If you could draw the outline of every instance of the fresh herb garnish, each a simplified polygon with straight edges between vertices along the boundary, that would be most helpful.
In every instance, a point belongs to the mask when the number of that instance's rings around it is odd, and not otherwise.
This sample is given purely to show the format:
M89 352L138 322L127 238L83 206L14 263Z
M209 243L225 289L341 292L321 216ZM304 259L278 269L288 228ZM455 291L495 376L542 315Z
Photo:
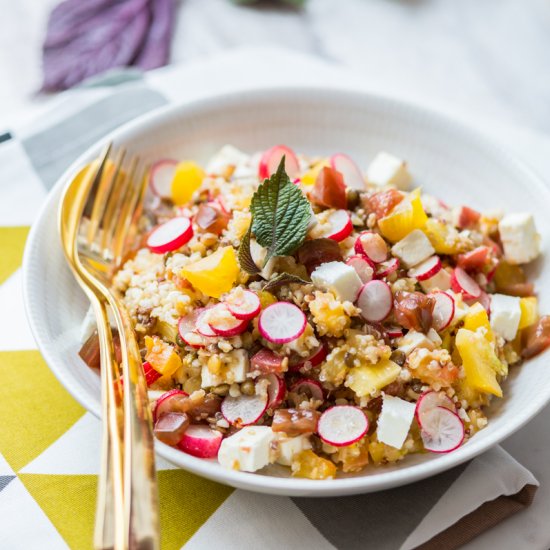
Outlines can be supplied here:
M284 272L271 279L263 286L262 290L267 291L271 290L280 286L293 283L308 284L309 282L296 275L291 274Z
M250 240L251 234L252 224L251 224L241 242L238 252L238 260L240 265L242 269L251 275L254 275L260 273L260 268L256 264L253 259L250 248Z

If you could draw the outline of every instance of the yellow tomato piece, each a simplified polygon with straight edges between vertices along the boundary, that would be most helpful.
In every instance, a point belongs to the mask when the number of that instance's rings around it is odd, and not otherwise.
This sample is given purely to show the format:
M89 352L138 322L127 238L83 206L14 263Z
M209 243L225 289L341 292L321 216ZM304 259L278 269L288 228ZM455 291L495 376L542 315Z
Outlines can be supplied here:
M382 235L390 241L394 243L402 239L415 229L422 229L425 225L428 219L421 202L420 195L420 190L416 189L393 209L391 213L387 216L378 220L378 226Z
M237 280L240 271L235 252L235 250L230 246L220 248L212 254L192 264L186 266L181 270L180 275L189 281L194 288L211 297L218 298L224 293L229 291L234 285Z
M303 174L300 177L301 182L303 185L310 186L315 184L318 175L323 167L329 166L328 160L324 159L317 163Z
M520 300L521 315L518 329L523 329L537 322L539 318L538 306L538 302L536 297L521 297Z
M456 338L456 345L461 357L466 377L465 381L467 385L476 390L502 397L502 391L496 377L497 373L503 375L507 374L507 367L499 361L491 344L485 337L478 333L463 328L458 331Z
M374 365L370 364L352 368L347 375L345 385L354 391L360 397L371 395L380 390L395 380L398 376L401 370L399 365L388 359L384 359Z
M178 164L175 171L171 186L171 194L174 204L180 206L188 203L191 199L195 191L200 187L205 176L205 174L201 167L191 161L185 161Z
M258 295L260 300L260 302L261 308L264 309L268 306L278 301L276 296L267 291L266 291L261 290Z
M491 328L487 313L484 307L479 303L475 303L469 308L464 320L464 328L471 331L476 332L479 328L483 328L485 337L490 342L494 342L495 338Z
M182 363L181 359L172 346L168 344L158 337L154 336L155 337L145 336L145 343L147 351L145 358L155 370L164 376L169 376L182 366Z
M464 246L460 239L458 231L452 226L430 217L427 221L423 230L434 248L436 253L440 254L453 255L464 251Z
M407 452L403 449L396 449L376 440L378 439L373 439L368 446L369 453L372 459L373 463L378 464L389 462L395 462L401 459Z
M334 478L336 474L336 467L334 463L317 455L311 450L305 450L294 456L291 465L292 476L318 480L330 478Z

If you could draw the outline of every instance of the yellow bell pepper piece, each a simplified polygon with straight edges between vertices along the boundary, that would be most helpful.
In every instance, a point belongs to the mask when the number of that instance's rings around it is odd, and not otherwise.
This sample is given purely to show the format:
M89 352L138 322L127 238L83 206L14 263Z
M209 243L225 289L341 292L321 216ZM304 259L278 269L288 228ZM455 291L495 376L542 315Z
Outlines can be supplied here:
M464 251L464 244L460 241L458 231L453 227L433 218L427 219L427 221L423 230L434 248L436 253L440 254L453 255Z
M334 463L317 455L311 450L304 450L293 457L291 465L292 476L318 480L330 478L334 478L336 474L336 467Z
M317 177L324 166L325 167L329 166L328 160L324 159L317 163L303 174L300 178L302 184L308 186L315 184Z
M402 239L415 229L422 229L425 225L428 219L421 202L420 195L420 189L416 189L407 197L393 209L391 213L387 216L378 220L378 226L383 236L393 243Z
M494 334L491 328L487 313L485 309L480 303L474 303L469 309L464 319L464 328L471 331L476 332L479 328L483 328L485 337L490 342L495 342Z
M359 367L355 367L350 370L346 378L345 385L354 391L360 397L371 395L380 390L395 380L398 376L401 370L399 365L388 359L384 359L374 365L364 365Z
M519 325L519 330L525 328L537 322L539 318L538 306L538 302L536 297L521 297L520 300L521 315Z
M461 357L466 377L465 383L475 390L496 395L502 398L502 390L497 380L496 374L504 375L507 374L507 367L499 361L490 342L487 341L485 337L478 333L462 328L457 332L456 339L456 346Z
M177 165L171 185L171 194L174 204L180 206L188 203L191 199L195 191L200 187L205 176L205 173L200 166L191 161L184 161Z
M180 275L186 279L192 284L194 288L207 295L214 298L218 298L233 287L239 275L240 270L233 247L229 246L220 248L212 254L192 264L186 266L181 270Z
M181 359L172 346L168 344L158 337L145 336L145 343L147 351L145 358L157 372L161 373L164 376L171 376L176 370L182 366L182 362Z

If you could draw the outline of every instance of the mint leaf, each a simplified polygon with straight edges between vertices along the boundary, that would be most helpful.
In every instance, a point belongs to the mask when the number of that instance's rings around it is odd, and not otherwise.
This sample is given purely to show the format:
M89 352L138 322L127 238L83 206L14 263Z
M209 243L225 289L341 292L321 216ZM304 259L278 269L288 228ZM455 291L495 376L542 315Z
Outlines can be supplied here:
M263 290L268 291L278 287L286 284L295 283L308 284L309 282L296 275L291 274L283 272L267 282L262 289Z
M243 238L239 247L238 254L238 260L240 265L243 270L252 275L259 273L261 271L254 261L250 250L251 224Z
M305 239L311 214L310 204L297 185L292 183L284 170L285 157L283 156L276 173L262 182L252 198L250 209L252 214L252 230L258 243L267 249L266 264L272 256L285 255L290 255L299 248Z

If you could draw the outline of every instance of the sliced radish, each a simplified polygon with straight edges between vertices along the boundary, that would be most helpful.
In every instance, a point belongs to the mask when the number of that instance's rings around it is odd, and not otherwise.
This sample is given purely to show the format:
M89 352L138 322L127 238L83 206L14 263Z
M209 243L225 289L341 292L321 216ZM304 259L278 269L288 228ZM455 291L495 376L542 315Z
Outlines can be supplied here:
M422 418L422 425L421 436L426 450L436 453L448 453L458 448L463 443L465 432L463 422L455 412L441 406L436 407L423 413Z
M453 271L451 278L451 287L454 292L459 292L463 294L464 299L475 298L479 297L482 291L477 282L473 279L460 267L456 267Z
M367 417L361 409L357 407L344 405L334 406L326 410L321 416L318 423L317 430L320 438L325 442L334 446L347 446L352 444L362 438L368 430L369 424Z
M193 234L192 224L189 219L180 216L172 219L154 229L149 236L147 240L147 246L153 253L162 254L176 250L186 244L192 238Z
M271 373L263 376L259 378L259 380L266 379L269 383L267 387L267 394L268 398L267 407L273 409L279 406L283 401L285 397L286 391L284 380L275 374Z
M205 346L207 342L204 337L195 331L196 323L197 319L200 314L196 311L181 318L178 323L178 332L181 339L187 344L195 348L200 348Z
M347 260L346 264L351 266L354 268L362 282L364 283L368 282L373 279L374 271L373 267L369 260L365 256L361 255L354 255Z
M207 315L206 320L208 324L214 333L219 336L230 337L238 335L245 331L248 326L248 320L236 319L231 313L224 303L219 303L210 309Z
M211 309L214 307L212 306L201 310L196 320L195 328L198 333L203 336L210 337L216 337L217 335L214 331L209 324L209 314Z
M435 299L435 304L432 315L432 326L438 333L448 327L454 317L455 311L455 301L453 297L444 291L436 291L428 295Z
M171 159L162 159L153 164L150 171L150 178L149 182L151 190L158 197L167 199L171 198L171 187L178 161Z
M393 298L391 290L388 284L380 280L373 280L363 285L360 290L357 300L357 304L364 319L369 322L379 322L383 320L388 316L392 309L393 303Z
M363 231L357 238L355 242L354 247L356 253L365 255L368 259L374 263L380 263L385 261L388 256L388 247L384 239L379 234L369 231Z
M188 394L182 390L174 389L164 393L157 399L153 413L153 420L154 422L163 414L170 412L176 412L171 407L170 401L174 398L188 397Z
M207 338L194 331L189 331L180 336L185 343L190 346L196 349L204 348L207 344Z
M408 270L407 277L415 278L419 281L424 281L429 279L437 274L442 268L442 264L441 259L437 256L432 256L422 262L416 266Z
M298 160L294 152L289 148L283 145L279 145L270 148L263 153L259 163L259 171L258 175L261 180L268 178L277 171L277 169L283 156L285 156L285 170L290 180L296 179L299 175L300 169Z
M489 316L490 318L491 308L491 295L484 291L482 291L477 299L477 300L484 308Z
M235 318L243 320L251 319L260 313L261 307L260 299L257 294L248 290L244 290L243 293L235 297L230 296L225 302L228 309Z
M458 256L457 263L458 266L468 271L472 270L473 271L482 269L487 263L490 250L489 246L479 246L479 247Z
M183 435L182 439L178 444L178 448L186 453L199 458L212 458L216 457L223 438L221 433L206 426L206 425L190 425Z
M294 383L291 387L290 391L301 394L303 394L311 398L322 401L324 400L324 391L322 385L318 381L311 379L307 378L303 378Z
M357 164L347 155L342 153L338 153L333 155L328 159L331 167L341 173L344 179L345 185L349 188L361 191L365 191L365 181L361 172Z
M287 302L278 302L270 305L261 312L259 319L258 327L261 335L270 342L278 344L282 344L290 342L297 339L304 333L307 323L307 319L303 312L295 305Z
M306 359L300 359L300 361L296 363L291 363L289 366L289 371L293 372L298 371L308 363L313 367L317 366L324 361L328 354L328 349L326 345L322 344Z
M224 417L230 424L235 425L244 426L252 424L256 422L263 416L268 404L268 395L251 395L253 396L243 395L236 397L226 396L221 404L221 412Z
M327 220L330 227L330 229L326 232L325 237L335 241L340 242L349 236L353 230L353 225L350 216L346 210L336 210L329 215Z
M443 392L438 392L430 390L431 391L424 392L419 398L416 404L415 416L420 427L423 428L423 415L427 412L437 407L444 407L456 413L456 408L454 402Z
M402 337L404 333L402 328L398 326L397 326L386 327L385 331L388 338L393 339Z
M396 258L392 258L385 262L380 263L377 267L376 273L376 277L380 279L388 276L398 270L399 266L399 260Z

